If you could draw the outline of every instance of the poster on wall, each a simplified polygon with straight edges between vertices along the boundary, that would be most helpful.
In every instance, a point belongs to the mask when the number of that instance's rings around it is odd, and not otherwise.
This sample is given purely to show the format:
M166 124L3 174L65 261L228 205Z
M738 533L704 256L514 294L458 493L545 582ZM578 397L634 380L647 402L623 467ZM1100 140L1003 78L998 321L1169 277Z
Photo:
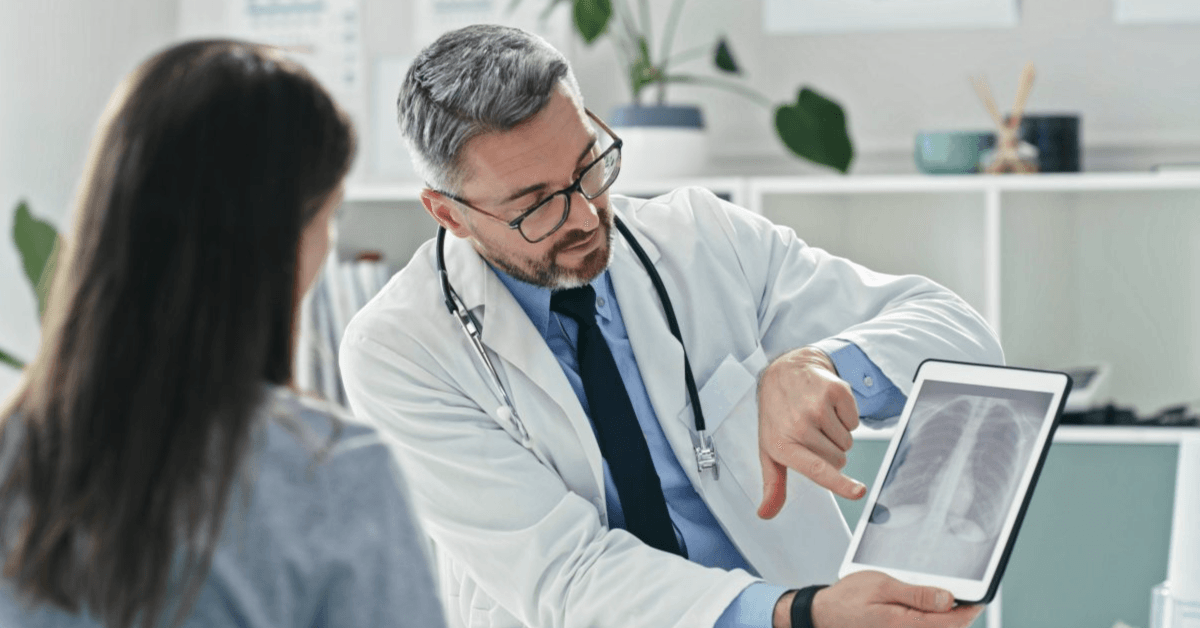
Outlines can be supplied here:
M413 34L417 48L422 48L432 42L443 33L464 26L477 23L494 23L499 16L499 3L492 0L422 0L414 4L414 25Z
M930 29L1004 28L1017 26L1019 22L1018 0L764 0L763 6L764 30L773 33L821 32L830 33Z
M423 48L444 33L467 25L487 23L513 26L536 33L564 52L568 52L566 46L570 32L570 5L566 3L547 14L545 0L419 0L413 4L413 21L412 38L417 49Z
M536 33L561 50L569 52L571 43L570 16L569 6L564 6L544 16L545 0L526 0L516 3L511 0L418 0L412 4L412 20L407 43L413 54L384 54L374 56L372 66L372 83L369 90L372 137L372 175L381 180L415 182L418 178L397 126L396 102L400 85L417 51L430 44L445 32L473 24L487 23L514 26Z
M371 126L374 131L372 155L373 174L380 178L389 180L414 181L418 178L407 149L402 139L397 122L397 101L399 87L412 61L412 57L401 55L380 55L374 61L370 108Z
M1200 23L1200 3L1195 0L1114 0L1114 21L1119 24L1161 24Z
M356 122L363 120L365 73L362 46L359 0L229 0L226 5L226 25L231 35L280 47L309 70Z

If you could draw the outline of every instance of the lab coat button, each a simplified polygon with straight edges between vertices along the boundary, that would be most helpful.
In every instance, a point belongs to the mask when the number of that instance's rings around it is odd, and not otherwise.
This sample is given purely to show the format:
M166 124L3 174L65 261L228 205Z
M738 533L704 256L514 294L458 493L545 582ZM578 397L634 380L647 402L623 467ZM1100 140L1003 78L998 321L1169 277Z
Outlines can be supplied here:
M863 381L866 387L873 387L873 380L870 376L866 376Z

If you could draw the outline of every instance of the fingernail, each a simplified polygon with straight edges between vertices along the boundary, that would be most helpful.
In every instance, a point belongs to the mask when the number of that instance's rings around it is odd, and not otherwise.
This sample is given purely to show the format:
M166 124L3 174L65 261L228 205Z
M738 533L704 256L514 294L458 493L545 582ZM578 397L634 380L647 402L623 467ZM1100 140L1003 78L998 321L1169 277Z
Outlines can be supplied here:
M854 493L859 496L864 495L866 491L866 485L860 482L855 481L855 486Z
M951 597L948 592L942 591L937 594L937 605L941 608L946 608L950 606L951 602Z

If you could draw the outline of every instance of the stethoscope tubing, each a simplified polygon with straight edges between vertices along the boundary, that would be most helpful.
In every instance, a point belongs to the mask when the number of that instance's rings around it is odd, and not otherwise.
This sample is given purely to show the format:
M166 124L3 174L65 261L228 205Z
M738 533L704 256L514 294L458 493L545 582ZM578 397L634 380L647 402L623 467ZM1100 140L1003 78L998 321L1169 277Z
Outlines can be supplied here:
M497 371L485 350L479 325L456 293L449 279L444 257L445 227L439 225L436 240L436 265L445 305L450 314L456 319L488 373L491 385L504 405L497 409L498 418L512 424L517 431L523 445L530 447L530 437L516 411L513 403L503 386ZM670 330L683 351L685 383L693 411L694 423L699 439L699 446L695 447L698 467L701 472L707 469L713 469L716 475L716 457L710 438L706 433L706 426L698 391L675 313L664 283L649 257L628 228L619 217L614 216L615 226L630 246L647 272L662 306Z

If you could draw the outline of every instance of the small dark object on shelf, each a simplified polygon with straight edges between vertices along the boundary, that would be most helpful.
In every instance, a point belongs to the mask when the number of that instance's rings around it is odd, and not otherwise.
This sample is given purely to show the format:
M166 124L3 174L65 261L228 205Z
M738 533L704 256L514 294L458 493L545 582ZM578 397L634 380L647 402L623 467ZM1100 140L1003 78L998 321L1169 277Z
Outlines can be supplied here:
M1064 412L1059 423L1063 425L1133 425L1136 421L1136 416L1132 410L1125 408L1119 408L1112 404L1108 404L1080 412Z
M1081 171L1080 154L1080 116L1072 114L1051 115L1047 114L1026 114L1021 120L1018 134L1020 139L1037 147L1038 151L1037 163L1039 172L1077 172Z
M1140 424L1159 426L1178 427L1192 427L1200 425L1200 420L1195 416L1189 416L1188 411L1188 406L1184 404L1180 404L1163 409L1157 414L1148 418L1145 422Z
M1200 418L1188 414L1188 406L1183 404L1168 407L1149 417L1139 418L1131 408L1117 407L1111 403L1081 412L1063 413L1060 424L1065 425L1108 426L1184 427L1193 427L1200 426Z

